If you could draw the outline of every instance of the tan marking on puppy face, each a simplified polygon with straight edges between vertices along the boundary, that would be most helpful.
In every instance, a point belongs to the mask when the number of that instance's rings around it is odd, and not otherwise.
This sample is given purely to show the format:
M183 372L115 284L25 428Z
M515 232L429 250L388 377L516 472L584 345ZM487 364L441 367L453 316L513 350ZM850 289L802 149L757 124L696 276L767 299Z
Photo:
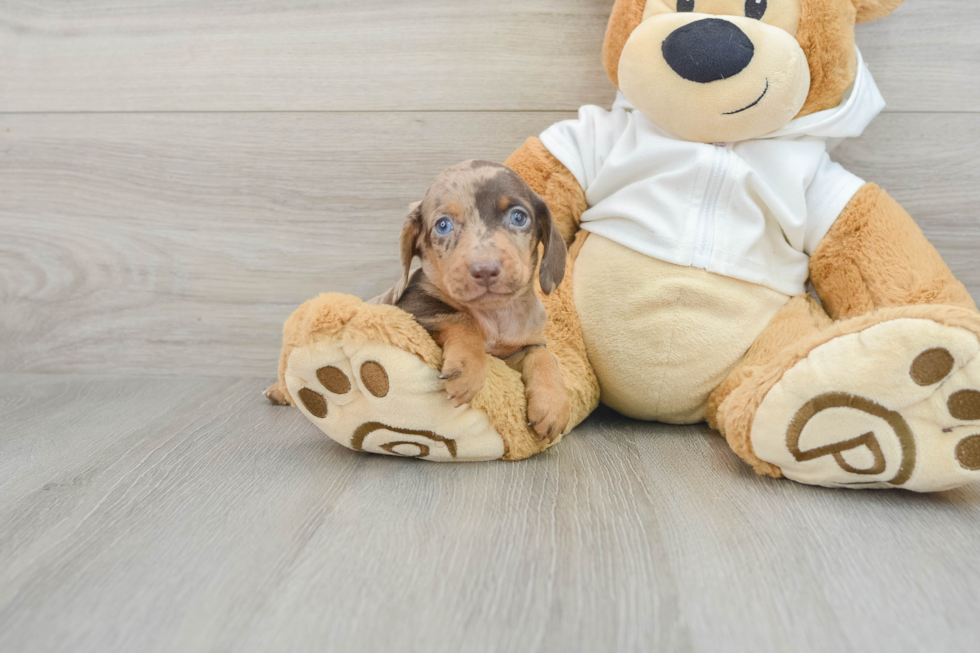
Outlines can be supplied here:
M488 309L502 306L519 294L531 291L532 276L537 265L539 243L551 235L554 228L546 205L517 174L502 165L473 161L453 166L437 178L421 204L421 224L419 228L418 249L426 276L454 303Z
M464 216L467 210L464 205L454 201L450 201L440 208L441 211L452 217L460 217Z

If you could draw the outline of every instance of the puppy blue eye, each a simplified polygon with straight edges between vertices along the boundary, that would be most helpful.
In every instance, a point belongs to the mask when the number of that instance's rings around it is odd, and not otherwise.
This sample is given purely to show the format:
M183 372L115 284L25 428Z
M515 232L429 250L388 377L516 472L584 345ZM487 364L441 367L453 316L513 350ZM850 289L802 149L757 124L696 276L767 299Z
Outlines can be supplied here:
M453 231L453 224L449 219L443 218L438 221L435 226L435 230L438 234L442 235L446 235Z
M677 5L677 12L694 12L695 0L678 0Z
M527 214L523 211L519 210L514 210L511 215L511 224L517 227L522 227L526 226L528 222L528 218Z

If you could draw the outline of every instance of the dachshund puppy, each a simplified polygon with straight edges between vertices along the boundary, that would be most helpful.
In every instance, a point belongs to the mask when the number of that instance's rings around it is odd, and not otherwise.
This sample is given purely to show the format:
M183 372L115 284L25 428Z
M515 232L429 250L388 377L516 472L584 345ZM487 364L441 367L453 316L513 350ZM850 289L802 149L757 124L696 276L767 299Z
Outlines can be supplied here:
M538 276L543 293L550 294L563 281L567 249L545 202L514 172L499 164L473 160L452 167L437 177L422 201L413 205L404 225L401 240L402 279L395 287L370 302L393 304L413 315L444 350L442 376L450 399L458 406L470 402L484 385L488 371L487 354L502 358L510 367L522 373L526 389L529 424L541 438L553 441L565 430L569 419L568 396L556 358L545 346L546 312L534 289L534 272L539 262L539 244L544 245ZM411 273L413 258L421 258L421 268Z

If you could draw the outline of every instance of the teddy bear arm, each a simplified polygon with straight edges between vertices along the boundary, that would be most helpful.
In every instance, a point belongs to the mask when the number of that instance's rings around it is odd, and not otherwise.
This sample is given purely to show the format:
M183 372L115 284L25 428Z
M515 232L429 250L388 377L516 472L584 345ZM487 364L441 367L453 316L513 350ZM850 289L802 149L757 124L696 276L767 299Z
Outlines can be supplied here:
M515 171L527 182L529 186L547 202L554 220L567 244L571 244L579 230L581 216L587 207L585 192L574 176L543 144L538 137L531 137L506 160L505 165Z
M940 255L906 211L883 190L874 184L866 184L851 200L809 260L811 280L828 314L836 320L863 315L879 308L930 304L952 305L977 310L969 292L955 277Z

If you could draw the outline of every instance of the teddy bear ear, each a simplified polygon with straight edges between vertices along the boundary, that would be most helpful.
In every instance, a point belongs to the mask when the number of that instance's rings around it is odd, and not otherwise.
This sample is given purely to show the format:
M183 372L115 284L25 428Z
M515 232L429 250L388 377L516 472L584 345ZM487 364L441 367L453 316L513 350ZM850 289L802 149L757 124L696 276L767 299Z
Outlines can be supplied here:
M603 59L607 74L612 82L618 87L618 71L620 58L626 43L632 33L641 23L647 0L615 0L608 25L603 46Z
M852 0L857 12L857 22L861 23L879 19L889 14L899 7L905 0Z

